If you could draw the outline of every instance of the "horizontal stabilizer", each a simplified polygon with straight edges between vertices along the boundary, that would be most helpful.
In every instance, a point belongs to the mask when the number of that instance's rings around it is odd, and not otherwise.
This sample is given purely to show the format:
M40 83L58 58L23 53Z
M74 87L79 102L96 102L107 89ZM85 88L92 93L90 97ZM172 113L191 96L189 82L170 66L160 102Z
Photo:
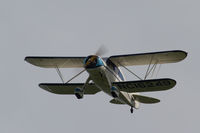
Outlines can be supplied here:
M162 91L167 90L172 88L176 85L176 81L175 80L166 78L167 79L157 79L147 80L131 81L117 82L113 82L113 84L112 85L117 87L120 91L123 91L131 93L138 92L147 92L158 91Z
M85 57L44 57L32 56L28 56L30 57L26 57L25 60L26 61L31 64L39 67L50 68L77 68L82 67L84 66L83 62L84 62Z
M153 64L160 64L171 63L175 63L181 61L186 58L187 54L185 51L177 50L172 50L174 51L169 51L153 52L149 53L133 54L121 55L117 55L109 57L109 58L112 62L118 66L125 66L142 65L149 65L150 63Z
M67 95L74 94L74 91L76 87L81 88L85 85L82 83L71 83L67 84L53 83L43 83L39 84L40 87L45 90L55 94L65 94ZM101 91L93 84L88 84L90 85L87 85L84 91L84 94L86 94L90 95L95 94Z
M135 100L141 102L139 103L151 104L160 102L160 100L155 98L149 97L138 95L133 94L132 96L133 96Z
M110 102L110 103L115 104L125 104L115 99L112 99Z

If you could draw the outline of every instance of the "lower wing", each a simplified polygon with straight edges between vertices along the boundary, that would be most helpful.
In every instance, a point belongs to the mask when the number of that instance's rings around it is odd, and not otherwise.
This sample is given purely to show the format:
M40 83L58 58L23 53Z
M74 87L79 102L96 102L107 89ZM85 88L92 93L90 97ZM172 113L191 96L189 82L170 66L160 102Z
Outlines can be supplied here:
M70 95L74 94L75 87L76 88L81 88L85 85L82 83L71 83L67 84L53 83L42 83L38 85L43 89L52 93L57 94ZM87 85L84 91L84 94L86 94L90 95L95 94L101 91L93 84L88 84L90 85Z
M131 81L119 82L115 82L114 81L113 86L115 86L121 91L130 92L128 93L141 92L147 92L158 91L162 91L167 90L172 88L176 85L176 81L175 80L166 78L167 79L159 79L147 80Z

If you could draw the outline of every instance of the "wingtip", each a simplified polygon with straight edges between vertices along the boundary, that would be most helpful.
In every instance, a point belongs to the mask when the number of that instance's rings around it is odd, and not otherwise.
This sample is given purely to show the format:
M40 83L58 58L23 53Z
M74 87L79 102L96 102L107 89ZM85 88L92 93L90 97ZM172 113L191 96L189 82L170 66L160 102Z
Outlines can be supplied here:
M28 61L27 60L28 57L25 57L24 60L24 61Z
M45 89L45 85L44 85L41 83L37 85L39 86L39 87L43 89Z
M49 88L48 89L48 85L47 87L44 83L40 83L38 86L42 89L52 93L54 92Z
M169 89L172 89L175 85L176 87L176 82L177 84L176 80L169 78L169 79L172 83L172 87Z
M24 59L24 61L28 62L29 63L30 63L30 59L29 61L30 57L31 56L26 56Z
M182 61L183 60L187 57L188 53L188 52L181 50L178 51L181 52L183 55Z
M185 59L187 57L188 53L189 52L183 51L182 51L185 55Z

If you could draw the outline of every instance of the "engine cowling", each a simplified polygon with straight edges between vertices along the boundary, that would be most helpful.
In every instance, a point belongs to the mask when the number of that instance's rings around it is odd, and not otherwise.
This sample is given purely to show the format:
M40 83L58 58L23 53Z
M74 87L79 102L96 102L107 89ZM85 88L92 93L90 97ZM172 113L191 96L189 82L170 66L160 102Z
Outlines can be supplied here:
M78 99L82 99L84 95L83 90L84 89L79 88L75 88L74 93L77 98Z
M112 86L111 89L111 95L115 98L119 97L119 90L114 86Z

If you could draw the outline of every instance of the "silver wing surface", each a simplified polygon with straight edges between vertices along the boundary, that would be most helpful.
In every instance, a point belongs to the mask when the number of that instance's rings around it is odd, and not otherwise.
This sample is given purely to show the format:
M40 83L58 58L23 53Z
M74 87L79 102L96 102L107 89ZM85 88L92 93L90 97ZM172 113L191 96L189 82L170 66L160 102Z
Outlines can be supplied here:
M26 61L33 65L46 68L76 68L83 67L84 64L83 64L85 57L42 57L32 56L28 56L30 57L26 57L25 60Z
M70 83L66 84L54 83L42 83L38 85L40 86L40 87L45 90L55 94L60 94L67 95L74 94L74 89L78 87L78 88L82 88L84 84L82 83ZM84 94L86 94L90 95L95 94L99 92L100 92L100 88L99 90L94 84L91 84L87 85L84 91Z
M113 84L111 85L115 86L121 91L132 93L137 92L147 92L158 91L162 91L167 90L172 88L176 85L176 81L172 79L164 78L166 79L159 79L145 80L133 81L117 82L113 82Z
M126 66L141 65L156 64L173 63L178 62L186 58L187 54L185 51L178 50L175 50L171 51L166 51L156 52L148 53L136 54L118 55L112 56L108 58L112 61L112 62L118 66Z

